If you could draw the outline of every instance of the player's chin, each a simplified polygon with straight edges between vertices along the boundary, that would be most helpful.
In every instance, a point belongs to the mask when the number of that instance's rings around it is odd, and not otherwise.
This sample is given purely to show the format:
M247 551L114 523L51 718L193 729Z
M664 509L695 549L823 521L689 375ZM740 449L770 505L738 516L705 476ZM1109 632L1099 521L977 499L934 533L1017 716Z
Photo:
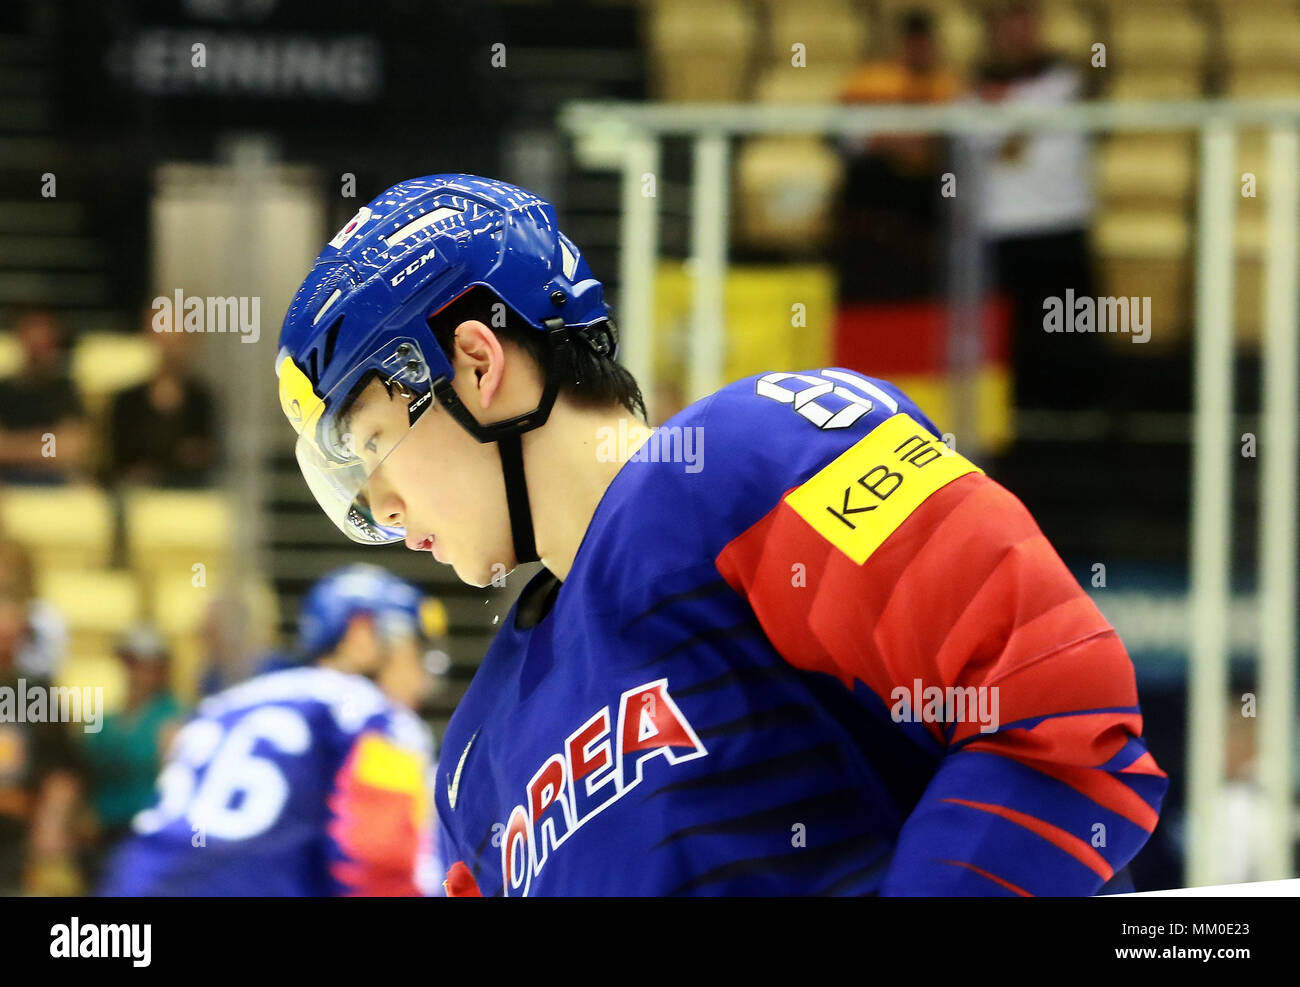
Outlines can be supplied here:
M516 564L512 553L505 560L499 556L494 559L476 559L470 564L464 564L459 560L454 558L450 560L457 577L463 582L474 587L483 588L496 584L515 568Z

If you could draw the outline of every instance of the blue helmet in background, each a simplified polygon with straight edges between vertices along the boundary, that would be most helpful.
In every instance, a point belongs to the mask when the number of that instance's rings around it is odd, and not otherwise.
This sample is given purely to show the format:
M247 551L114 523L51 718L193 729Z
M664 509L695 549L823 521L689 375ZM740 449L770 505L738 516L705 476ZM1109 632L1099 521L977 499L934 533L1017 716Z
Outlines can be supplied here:
M559 387L547 364L543 396L536 409L502 422L484 425L473 418L451 386L454 371L430 329L430 318L472 289L484 288L550 341L550 352L575 343L614 358L618 337L598 282L577 247L560 232L553 206L533 193L507 183L469 175L443 173L398 183L361 208L324 248L291 303L282 328L276 365L282 409L300 435L296 453L305 478L325 512L352 540L372 544L403 540L404 530L372 512L366 491L368 478L392 447L368 459L353 447L347 412L358 392L376 379L408 398L411 426L436 401L481 442L499 442L518 563L536 560L518 436L546 422Z
M422 622L422 593L414 585L377 566L359 564L333 570L312 586L301 602L299 620L299 649L306 657L314 659L333 650L338 644L352 619L360 615L372 615L382 635L388 639L401 635L421 636L425 628Z

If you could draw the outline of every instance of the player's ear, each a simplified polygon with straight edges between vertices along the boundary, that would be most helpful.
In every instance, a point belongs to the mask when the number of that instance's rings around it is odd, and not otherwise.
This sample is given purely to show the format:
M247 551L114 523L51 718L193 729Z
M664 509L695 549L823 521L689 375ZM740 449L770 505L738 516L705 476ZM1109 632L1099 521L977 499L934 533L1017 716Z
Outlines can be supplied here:
M469 319L457 326L453 337L455 382L464 381L466 385L472 384L478 395L478 404L484 408L488 407L500 388L504 372L504 351L500 340L492 330L479 320ZM467 396L462 392L462 400Z

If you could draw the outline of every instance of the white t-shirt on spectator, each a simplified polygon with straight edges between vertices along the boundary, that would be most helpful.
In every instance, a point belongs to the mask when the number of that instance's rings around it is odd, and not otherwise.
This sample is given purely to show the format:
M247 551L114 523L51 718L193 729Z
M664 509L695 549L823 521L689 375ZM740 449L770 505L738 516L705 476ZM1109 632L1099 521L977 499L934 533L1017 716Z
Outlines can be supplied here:
M61 668L67 644L67 630L65 620L55 607L43 600L33 600L29 605L27 617L30 634L20 646L15 663L20 674L53 679Z
M1088 227L1094 204L1088 136L1080 131L1019 132L1023 147L1010 161L1002 158L1004 143L1017 135L1006 132L981 134L972 139L972 146L981 164L977 213L980 231L986 238L995 239L1061 232ZM1076 68L1063 64L1047 68L1040 74L1012 82L1003 101L1009 104L1065 105L1076 101L1080 94L1080 78Z

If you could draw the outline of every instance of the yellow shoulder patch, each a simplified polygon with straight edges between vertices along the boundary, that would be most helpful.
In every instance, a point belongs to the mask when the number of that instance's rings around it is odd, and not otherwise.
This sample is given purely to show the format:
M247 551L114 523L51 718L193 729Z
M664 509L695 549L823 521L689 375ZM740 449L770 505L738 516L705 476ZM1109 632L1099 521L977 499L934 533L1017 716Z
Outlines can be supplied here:
M354 764L354 777L360 782L375 788L410 794L420 793L424 785L423 760L416 752L398 746L379 734L368 733L359 738Z
M927 429L903 412L886 420L786 497L785 502L831 543L861 566L924 500L951 481L970 473L983 471L930 434Z

